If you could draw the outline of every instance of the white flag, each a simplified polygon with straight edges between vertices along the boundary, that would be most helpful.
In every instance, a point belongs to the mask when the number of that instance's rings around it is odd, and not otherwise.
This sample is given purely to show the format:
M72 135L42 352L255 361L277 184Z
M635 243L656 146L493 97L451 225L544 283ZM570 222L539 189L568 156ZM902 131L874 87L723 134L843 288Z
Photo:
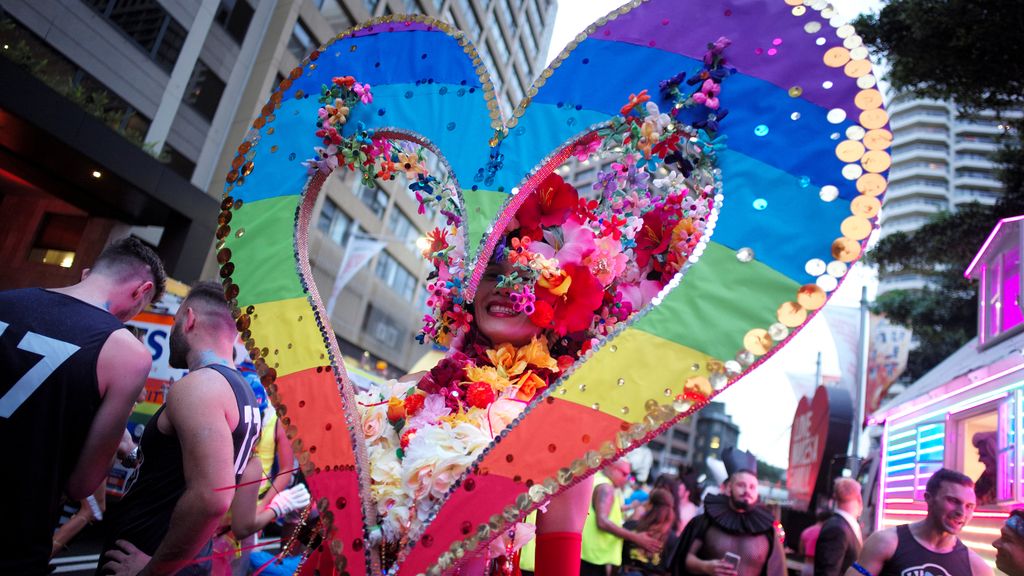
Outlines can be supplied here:
M342 261L336 276L331 295L326 306L327 316L331 316L338 297L342 289L355 275L361 269L379 252L385 247L386 243L382 241L368 237L360 236L353 236L349 242Z
M841 388L848 390L851 394L855 394L859 386L857 379L858 375L858 363L860 335L860 308L829 305L822 310L834 341L839 363L838 383Z

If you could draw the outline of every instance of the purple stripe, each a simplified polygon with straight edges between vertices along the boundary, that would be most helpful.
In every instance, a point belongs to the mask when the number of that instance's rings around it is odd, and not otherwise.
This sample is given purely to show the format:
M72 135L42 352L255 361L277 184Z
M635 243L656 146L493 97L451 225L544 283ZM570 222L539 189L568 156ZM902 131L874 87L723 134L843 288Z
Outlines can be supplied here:
M842 107L854 121L859 113L853 104L851 95L859 91L855 80L845 75L842 68L829 68L823 62L822 57L829 48L843 44L831 26L817 11L807 7L804 16L793 16L791 7L781 0L652 0L601 27L592 35L593 39L622 42L670 51L700 60L707 50L707 44L724 35L733 42L725 52L729 64L741 73L769 82L785 90L798 85L803 89L802 98L826 109ZM821 22L821 28L815 35L804 32L804 25L812 21ZM827 41L821 46L814 44L818 37L824 37ZM834 86L826 90L821 84L830 80ZM770 49L777 51L774 55L767 54Z
M405 21L399 22L379 23L369 27L357 31L351 36L356 37L361 37L384 32L423 31L434 31L439 29L435 26L431 26L420 22Z

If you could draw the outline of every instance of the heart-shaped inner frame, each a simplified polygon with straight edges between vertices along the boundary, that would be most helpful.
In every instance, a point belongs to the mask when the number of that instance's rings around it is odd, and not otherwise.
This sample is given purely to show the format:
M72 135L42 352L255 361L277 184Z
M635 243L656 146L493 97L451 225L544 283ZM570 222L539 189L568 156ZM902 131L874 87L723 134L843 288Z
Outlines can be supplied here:
M614 95L615 109L631 92L655 86L682 70L699 71L701 44L720 33L737 39L735 99L745 104L726 121L730 144L722 161L733 212L686 278L686 292L677 290L595 352L558 390L544 399L481 460L408 554L402 571L439 570L501 529L526 506L589 474L607 458L653 434L679 416L660 390L707 383L716 388L732 382L823 305L836 279L814 278L821 257L847 264L857 258L877 212L888 166L886 118L870 69L851 30L839 29L834 37L815 38L830 8L739 2L721 11L697 9L685 22L709 35L692 41L693 30L676 30L679 2L653 0L635 9L632 5L601 20L556 59L507 123L506 166L496 177L496 190L463 190L467 214L493 214L507 197L500 192L538 159L529 147L544 149L565 141L567 123L590 125L608 116L606 103L589 95ZM293 439L323 520L330 552L350 573L363 574L368 568L365 525L354 510L359 500L356 453L358 422L338 405L339 385L344 406L353 407L350 389L330 344L329 328L312 286L294 272L303 247L291 242L297 225L304 230L309 219L296 194L306 177L274 153L306 157L316 143L308 129L309 105L302 102L339 67L368 79L376 53L405 58L406 84L381 76L375 96L390 103L384 123L371 107L353 116L371 126L412 126L447 154L461 146L468 152L452 162L465 175L489 165L487 146L475 157L467 142L486 142L491 135L471 118L489 109L498 141L506 134L486 74L470 44L457 33L455 51L445 45L447 26L419 17L397 17L346 33L308 58L274 93L234 161L218 230L220 271L245 341ZM587 422L597 414L604 420L573 465L546 477L515 482L512 459L549 451L545 434L569 421ZM402 93L423 94L438 115L458 119L459 129L447 135L444 121L432 128L416 107L404 102ZM640 405L627 418L602 396L621 382L644 386L631 396ZM579 72L603 57L634 65L602 68L601 91L591 89ZM800 223L800 233L788 230L794 223L756 218L768 206L787 209ZM423 78L459 93L477 91L476 97L453 101L438 97L440 90L420 87ZM486 514L468 539L458 510ZM268 150L260 173L252 178L257 150ZM420 72L433 58L458 65ZM785 57L759 63L765 52L762 43ZM751 145L759 140L788 152L781 155ZM727 286L736 294L723 308L722 287ZM468 226L471 239L484 239L484 230ZM575 108L553 105L563 95ZM536 88L547 80L544 101ZM646 368L660 366L653 379Z

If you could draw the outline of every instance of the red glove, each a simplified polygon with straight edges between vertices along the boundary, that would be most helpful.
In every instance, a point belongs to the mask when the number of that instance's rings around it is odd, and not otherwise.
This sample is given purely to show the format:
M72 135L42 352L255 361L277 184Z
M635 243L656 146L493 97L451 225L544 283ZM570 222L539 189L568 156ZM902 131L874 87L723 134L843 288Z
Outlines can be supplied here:
M536 550L536 567L535 576L579 576L581 552L581 534L573 532L555 532L551 533L538 534Z

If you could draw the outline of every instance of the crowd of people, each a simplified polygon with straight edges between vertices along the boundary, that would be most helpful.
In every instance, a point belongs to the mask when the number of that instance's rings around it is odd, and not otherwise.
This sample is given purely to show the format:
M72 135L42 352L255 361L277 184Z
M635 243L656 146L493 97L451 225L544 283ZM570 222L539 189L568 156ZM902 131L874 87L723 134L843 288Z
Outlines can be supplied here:
M97 575L247 573L249 563L241 561L255 531L310 504L310 495L302 483L291 486L293 456L262 390L235 368L233 353L237 329L219 283L196 284L178 308L170 338L171 366L188 369L147 424L138 448L125 433L125 424L150 371L150 353L123 324L162 294L166 278L160 259L140 241L128 238L110 245L76 285L55 289L24 289L0 293L0 387L0 435L14 460L24 464L24 473L3 475L4 494L20 496L7 518L17 529L2 541L1 574L47 574L50 557L85 523L102 519L106 536ZM757 460L752 454L728 448L723 455L728 476L715 493L702 496L693 475L661 475L649 490L637 489L627 505L622 495L632 473L627 459L617 460L596 474L577 555L563 551L562 572L546 572L524 550L522 567L537 568L540 576L576 572L583 576L786 575L786 554L774 514L758 502ZM863 510L862 488L854 479L838 478L833 487L834 508L800 536L804 574L833 576L990 575L993 570L958 538L978 503L974 481L960 473L943 468L929 479L924 496L928 514L918 522L880 530L865 538L859 519ZM994 545L999 569L1012 576L1024 576L1024 510L1011 513ZM106 476L115 457L136 469L123 498L108 509L103 498ZM55 529L64 498L83 503L80 511L59 530Z
M233 354L237 331L220 283L198 283L178 308L170 338L170 366L189 371L169 389L164 405L150 418L137 448L126 432L126 423L150 373L151 352L123 325L162 294L167 277L159 257L138 239L128 238L109 245L76 285L54 289L34 288L0 292L0 416L0 439L20 472L4 474L0 486L19 501L8 508L7 521L15 530L7 531L0 547L0 574L22 575L49 574L49 561L84 525L101 519L106 538L96 574L225 574L242 546L228 545L228 552L214 553L217 543L242 541L276 519L307 506L310 494L302 483L289 488L292 455L276 424L267 435L260 433L270 407L257 400L256 388L234 367ZM105 502L106 479L115 456L134 470L123 498L108 509ZM81 509L55 532L64 499L81 502ZM269 481L275 458L285 481ZM238 573L248 573L247 566L237 566Z

